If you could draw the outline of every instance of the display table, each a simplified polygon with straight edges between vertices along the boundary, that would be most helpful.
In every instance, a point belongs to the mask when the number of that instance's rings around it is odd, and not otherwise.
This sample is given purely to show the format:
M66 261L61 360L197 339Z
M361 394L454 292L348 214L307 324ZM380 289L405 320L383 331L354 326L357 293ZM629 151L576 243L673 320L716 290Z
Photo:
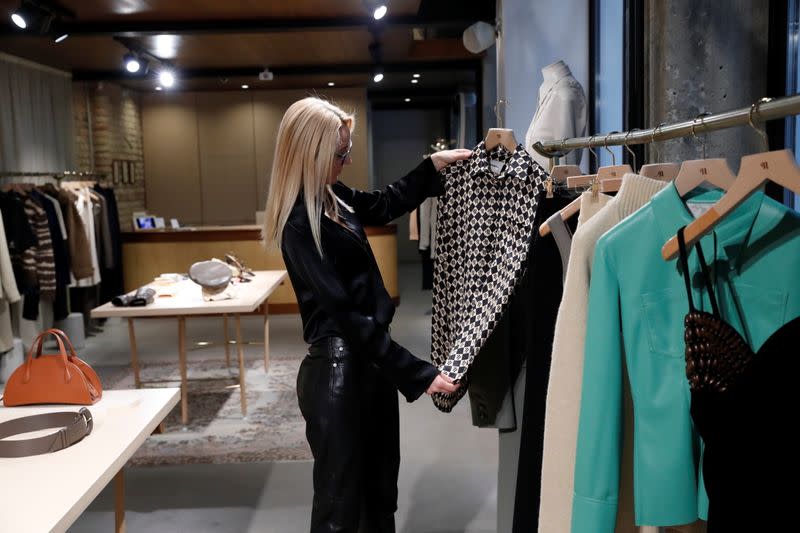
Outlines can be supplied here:
M226 363L230 365L228 330L228 315L234 315L236 325L236 341L238 356L240 390L242 414L247 415L243 345L241 335L241 315L255 312L259 307L263 307L264 325L264 363L266 372L269 366L269 321L268 298L283 282L287 275L285 270L278 271L257 271L252 281L235 285L227 290L236 297L232 299L208 302L203 300L200 286L189 280L182 281L172 286L147 285L157 290L157 295L153 303L144 307L117 307L107 303L92 310L90 315L94 318L126 318L128 323L131 359L136 387L141 387L134 324L134 318L178 318L178 335L179 363L181 378L181 403L182 421L185 426L188 420L185 319L189 316L199 316L220 315L224 318Z
M177 387L141 390L104 390L102 399L93 406L87 406L93 416L93 429L90 435L72 446L56 452L22 458L0 458L0 531L17 533L36 532L63 532L74 522L108 483L115 477L115 512L117 532L124 532L124 465L151 434L178 402L179 394ZM0 407L0 422L29 415L60 411L78 411L81 406L49 406ZM52 433L53 429L19 436L26 438Z
M265 250L261 242L261 227L256 225L237 226L210 226L191 228L140 231L123 233L123 267L125 290L132 291L164 273L186 273L191 264L216 257L224 260L224 253L232 252L253 270L286 270L280 251L276 249ZM397 244L397 225L364 228L388 293L395 303L399 303ZM298 313L299 309L291 283L287 280L270 298L270 313Z

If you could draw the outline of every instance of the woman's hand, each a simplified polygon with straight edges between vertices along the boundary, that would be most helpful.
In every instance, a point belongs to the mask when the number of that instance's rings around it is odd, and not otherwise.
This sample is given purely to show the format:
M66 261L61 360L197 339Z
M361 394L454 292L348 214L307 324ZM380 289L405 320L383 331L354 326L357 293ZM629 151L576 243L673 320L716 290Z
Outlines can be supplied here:
M461 384L456 384L448 377L444 373L439 373L426 391L426 394L430 395L434 393L453 393L457 391Z
M456 161L466 159L472 154L472 151L467 149L455 149L453 150L447 150L436 152L430 156L433 163L437 171L441 171L446 166Z

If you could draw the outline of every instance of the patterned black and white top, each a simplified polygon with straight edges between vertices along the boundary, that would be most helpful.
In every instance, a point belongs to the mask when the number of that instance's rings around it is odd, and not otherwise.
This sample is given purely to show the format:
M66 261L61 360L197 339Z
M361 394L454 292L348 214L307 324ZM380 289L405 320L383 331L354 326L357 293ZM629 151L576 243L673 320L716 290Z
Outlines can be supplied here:
M434 261L432 331L432 362L446 375L462 384L455 394L435 393L432 401L440 411L449 412L466 393L468 385L467 370L501 318L517 283L524 275L537 205L547 174L531 157L521 143L512 154L501 145L488 153L482 141L468 159L456 162L442 170L444 193L439 199L439 212L437 226L437 255Z

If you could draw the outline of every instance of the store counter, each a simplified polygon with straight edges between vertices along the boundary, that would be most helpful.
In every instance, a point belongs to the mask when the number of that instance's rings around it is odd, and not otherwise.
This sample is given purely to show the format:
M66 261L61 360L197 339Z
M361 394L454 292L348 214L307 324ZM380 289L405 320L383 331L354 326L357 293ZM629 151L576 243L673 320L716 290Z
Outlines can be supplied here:
M191 228L140 231L123 233L123 259L125 290L130 291L151 282L162 273L186 273L193 262L208 260L215 257L224 261L224 254L231 252L241 259L245 265L253 270L286 270L279 250L265 251L260 242L261 227L256 225L237 226L211 226ZM399 303L399 291L397 279L397 229L394 224L380 227L365 227L366 232L388 291L395 303ZM298 313L298 306L288 278L269 298L270 313Z

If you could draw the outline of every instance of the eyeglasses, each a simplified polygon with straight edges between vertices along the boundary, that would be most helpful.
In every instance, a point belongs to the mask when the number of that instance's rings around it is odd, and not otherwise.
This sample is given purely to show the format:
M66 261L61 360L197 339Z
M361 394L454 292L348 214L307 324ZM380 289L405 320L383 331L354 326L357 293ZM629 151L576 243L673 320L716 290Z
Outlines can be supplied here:
M335 156L344 164L351 153L353 144L351 139L349 142L348 148L346 152L342 153L336 153Z

